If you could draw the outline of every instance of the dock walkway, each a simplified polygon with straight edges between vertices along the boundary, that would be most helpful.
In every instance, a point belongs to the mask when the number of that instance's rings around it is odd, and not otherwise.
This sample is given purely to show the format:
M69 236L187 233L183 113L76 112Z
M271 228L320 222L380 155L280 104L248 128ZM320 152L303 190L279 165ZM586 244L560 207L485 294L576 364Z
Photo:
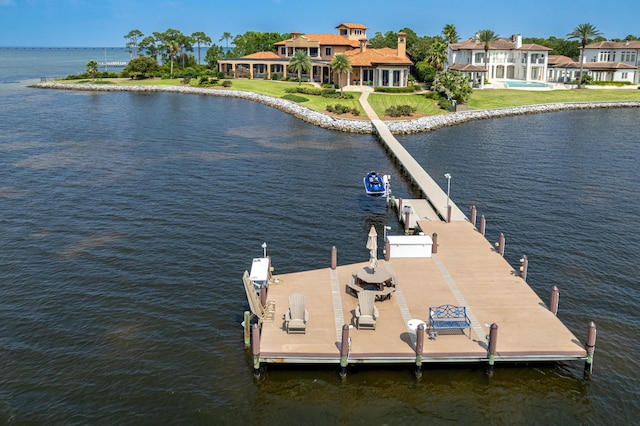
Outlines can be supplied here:
M380 138L386 146L387 150L395 159L398 163L412 179L421 192L432 206L441 219L446 220L447 216L447 195L398 141L389 130L382 120L378 116L368 102L368 97L372 90L363 90L360 99L360 103L375 127ZM467 220L462 211L449 199L449 204L451 207L451 221Z

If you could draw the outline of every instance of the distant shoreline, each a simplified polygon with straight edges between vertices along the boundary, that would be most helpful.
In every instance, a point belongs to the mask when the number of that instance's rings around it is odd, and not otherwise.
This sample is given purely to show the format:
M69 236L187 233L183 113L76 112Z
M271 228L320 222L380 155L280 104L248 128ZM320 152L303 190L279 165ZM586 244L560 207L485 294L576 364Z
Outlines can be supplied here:
M354 133L371 134L375 133L375 128L370 120L357 120L334 117L287 100L250 92L225 89L213 89L179 86L127 86L84 84L64 84L49 82L42 82L30 86L35 88L69 90L113 92L164 92L240 98L262 103L292 115L302 120L326 129ZM605 101L595 102L554 103L481 110L470 110L435 116L427 116L411 120L391 121L384 122L393 134L411 134L427 132L441 128L475 120L496 118L519 115L555 112L567 110L576 110L610 108L640 108L640 101Z

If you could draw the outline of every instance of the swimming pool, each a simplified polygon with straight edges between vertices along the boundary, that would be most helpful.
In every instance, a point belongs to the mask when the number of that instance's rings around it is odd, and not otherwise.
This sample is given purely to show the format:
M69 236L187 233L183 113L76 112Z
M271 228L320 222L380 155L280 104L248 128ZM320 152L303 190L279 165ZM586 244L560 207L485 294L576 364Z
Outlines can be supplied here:
M499 82L503 84L510 88L549 88L551 87L547 84L539 82L525 81L514 81L504 80Z

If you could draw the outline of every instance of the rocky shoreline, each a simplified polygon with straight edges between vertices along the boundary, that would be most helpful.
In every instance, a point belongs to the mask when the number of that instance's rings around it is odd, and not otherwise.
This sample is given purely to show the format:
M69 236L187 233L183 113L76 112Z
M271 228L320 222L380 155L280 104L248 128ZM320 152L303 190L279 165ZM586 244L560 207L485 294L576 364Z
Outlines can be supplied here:
M255 101L275 108L292 115L302 120L326 129L347 132L368 134L375 133L375 128L371 121L347 119L330 116L319 111L313 110L294 102L251 92L223 89L215 89L181 86L131 86L88 84L64 84L49 82L42 82L31 86L37 88L72 90L117 92L167 92L239 98ZM569 110L604 108L640 107L640 101L608 101L600 102L559 103L501 108L495 109L466 111L434 116L427 116L412 120L392 121L384 122L393 134L409 134L426 132L440 128L475 120L495 118L517 115L542 113Z

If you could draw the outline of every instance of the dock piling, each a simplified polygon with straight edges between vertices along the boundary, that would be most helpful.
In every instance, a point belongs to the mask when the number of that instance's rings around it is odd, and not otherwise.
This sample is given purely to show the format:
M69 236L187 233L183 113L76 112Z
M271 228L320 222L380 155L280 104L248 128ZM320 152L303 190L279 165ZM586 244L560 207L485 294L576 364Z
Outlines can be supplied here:
M505 243L505 237L503 233L500 233L498 243L497 242L498 249L498 253L502 256L504 257Z
M521 265L520 268L520 275L522 279L526 281L528 268L528 260L526 255L523 255L521 259L520 260Z
M485 229L486 223L485 216L483 215L481 215L480 220L480 226L479 231L484 237L485 233Z
M334 246L333 245L331 252L331 269L334 270L337 268L337 248Z
M244 340L245 348L249 347L251 343L251 331L250 316L250 312L245 310L244 315L243 327L244 331Z
M349 334L349 324L343 324L342 330L342 334L340 352L340 374L339 372L341 378L345 378L347 373L348 358L349 352L350 341Z
M252 330L252 349L253 359L254 377L257 378L260 376L260 329L258 324L254 324Z
M447 208L447 223L450 223L451 221L452 210L452 206L450 205L448 205Z
M389 261L390 259L390 243L388 239L385 239L384 244L384 257L385 261Z
M584 376L587 380L591 377L592 371L594 354L595 350L596 336L596 327L595 322L591 321L588 326L587 340L586 342L587 358L585 362L584 372Z
M473 226L475 227L476 225L476 220L477 210L475 205L472 205L471 208L471 217L470 221Z
M416 333L416 346L415 350L416 354L416 365L415 374L416 378L422 378L422 361L424 341L425 331L425 327L424 322L418 326Z
M488 368L487 373L491 376L493 375L496 349L497 345L497 339L498 327L496 323L492 323L490 327L489 342L489 350L488 348L489 357Z
M437 254L437 249L438 241L437 243L438 234L434 232L432 235L432 254Z
M555 315L557 315L558 310L559 306L559 291L558 287L554 285L551 290L551 294L550 298L549 309Z

